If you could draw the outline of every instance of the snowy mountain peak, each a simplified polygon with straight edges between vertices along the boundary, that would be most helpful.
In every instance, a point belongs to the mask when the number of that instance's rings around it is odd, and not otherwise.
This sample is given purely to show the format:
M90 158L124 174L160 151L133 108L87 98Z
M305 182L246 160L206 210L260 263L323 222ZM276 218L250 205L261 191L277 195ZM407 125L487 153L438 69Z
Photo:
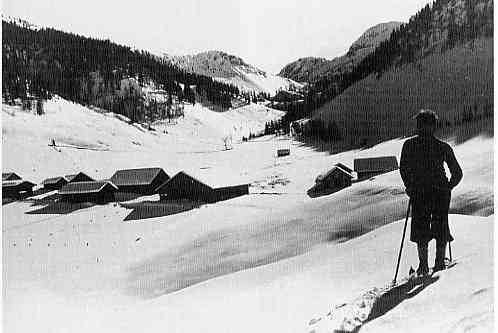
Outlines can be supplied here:
M189 72L195 73L212 77L218 81L234 85L243 91L250 91L274 94L280 89L287 90L291 87L296 88L302 87L301 85L291 80L270 74L254 66L247 63L241 58L222 51L211 50L192 55L176 56L165 55L165 59L175 65Z

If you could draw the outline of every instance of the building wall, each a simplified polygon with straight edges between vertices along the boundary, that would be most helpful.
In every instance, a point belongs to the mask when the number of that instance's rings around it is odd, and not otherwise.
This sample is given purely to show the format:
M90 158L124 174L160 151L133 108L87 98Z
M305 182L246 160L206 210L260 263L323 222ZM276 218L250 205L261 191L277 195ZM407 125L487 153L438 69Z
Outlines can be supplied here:
M73 202L78 203L83 202L106 203L114 201L114 192L109 190L96 193L86 193L66 195L67 194L60 195L62 201Z
M391 172L389 171L376 171L374 172L358 172L357 175L358 180L362 180L370 178L384 173ZM392 169L391 171L393 171Z
M249 194L249 185L247 184L242 184L244 185L240 185L220 188L215 189L213 195L212 200L214 200L214 202L219 201L226 200L240 196L244 195Z
M171 179L160 189L161 199L186 199L206 201L209 200L213 193L213 189L184 174L179 174Z
M17 187L2 187L2 195L3 197L16 198L20 198L28 196L32 194L32 189L31 187L23 186L19 186Z
M63 181L60 181L54 184L46 184L42 187L44 187L44 189L52 191L53 190L58 190L67 183Z

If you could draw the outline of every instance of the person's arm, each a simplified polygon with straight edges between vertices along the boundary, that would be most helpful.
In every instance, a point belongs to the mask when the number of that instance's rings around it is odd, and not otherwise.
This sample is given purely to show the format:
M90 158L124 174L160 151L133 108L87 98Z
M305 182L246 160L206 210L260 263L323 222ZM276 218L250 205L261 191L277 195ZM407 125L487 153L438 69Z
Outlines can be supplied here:
M400 174L404 184L408 192L413 189L413 172L411 166L413 162L411 160L411 154L410 150L409 145L406 140L402 148L400 160Z
M457 186L463 177L463 173L461 168L455 156L452 148L448 145L447 148L445 159L445 161L449 169L451 176L451 177L449 181L449 185L450 189L452 189Z

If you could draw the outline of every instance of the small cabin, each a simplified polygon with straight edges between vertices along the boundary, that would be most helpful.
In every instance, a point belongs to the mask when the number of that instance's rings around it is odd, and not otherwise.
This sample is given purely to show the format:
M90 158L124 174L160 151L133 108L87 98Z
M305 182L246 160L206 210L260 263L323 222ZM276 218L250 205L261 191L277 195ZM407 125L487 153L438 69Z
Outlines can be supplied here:
M399 168L397 160L395 156L381 156L383 157L363 158L359 158L354 160L354 170L357 174L358 180L362 180L370 178L378 175L396 170Z
M13 172L9 172L7 173L2 173L2 181L19 180L23 179L20 176Z
M337 165L325 173L318 176L315 181L316 184L315 187L316 190L339 190L351 186L353 177L351 173Z
M290 149L278 149L277 152L277 157L281 157L290 155Z
M158 188L157 191L160 194L161 198L166 200L187 199L212 203L233 198L244 195L249 194L249 184L247 183L234 184L234 183L229 184L228 181L224 185L216 184L225 182L223 176L215 183L206 179L201 180L183 171L181 171L174 176Z
M42 184L44 189L50 191L54 190L58 190L68 183L68 182L65 177L60 176L58 177L48 178L43 181Z
M6 198L20 198L32 195L33 191L33 187L37 184L20 179L22 180L12 180L2 181L2 196Z
M69 183L80 182L84 182L95 181L94 179L90 177L86 174L82 172L80 172L76 174L67 175L64 177L68 182Z
M116 171L110 180L113 184L117 186L120 192L134 193L146 195L150 195L155 193L156 189L170 179L170 178L162 168L139 168L137 169L125 169Z
M114 201L114 194L118 189L112 182L106 181L77 181L79 182L68 183L61 188L58 193L62 201L73 202L84 202L105 203Z

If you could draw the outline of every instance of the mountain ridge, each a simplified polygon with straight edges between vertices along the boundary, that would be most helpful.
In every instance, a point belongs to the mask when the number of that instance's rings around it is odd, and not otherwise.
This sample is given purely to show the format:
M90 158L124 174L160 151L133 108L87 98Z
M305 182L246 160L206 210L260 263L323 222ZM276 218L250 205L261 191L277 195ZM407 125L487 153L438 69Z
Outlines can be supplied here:
M188 72L211 77L220 82L237 86L241 91L248 92L263 93L272 95L276 94L279 90L288 90L299 89L302 85L290 79L268 73L244 61L241 57L217 50L210 50L194 54L179 56L164 55L165 60L172 64Z
M330 60L322 57L304 57L290 63L283 67L279 74L281 76L292 79L298 82L314 82L328 75L338 72L342 72L351 69L354 65L358 63L369 54L373 52L378 45L383 41L389 38L390 34L397 28L401 26L402 22L392 21L374 25L368 29L357 39L352 43L345 55L336 57Z

